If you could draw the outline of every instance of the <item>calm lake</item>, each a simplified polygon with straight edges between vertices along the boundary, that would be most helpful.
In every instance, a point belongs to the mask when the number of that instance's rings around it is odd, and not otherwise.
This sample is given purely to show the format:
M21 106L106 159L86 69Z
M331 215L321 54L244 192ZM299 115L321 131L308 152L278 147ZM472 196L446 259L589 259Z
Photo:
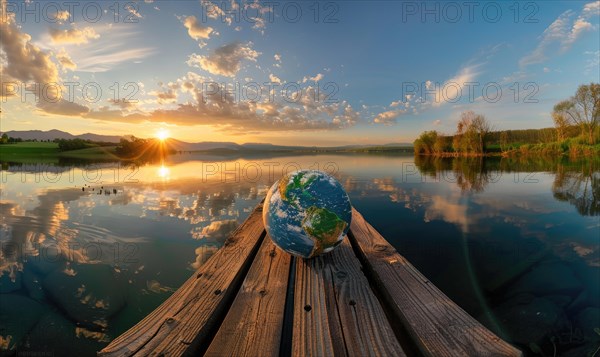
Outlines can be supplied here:
M408 156L361 154L232 158L189 154L169 156L164 164L148 164L137 167L114 163L91 165L26 165L2 164L0 239L0 348L56 355L92 355L159 305L222 245L227 236L244 220L281 173L301 169L318 169L334 174L346 189L353 204L367 220L424 274L459 305L493 331L532 355L591 356L600 344L600 160L536 159L434 159Z

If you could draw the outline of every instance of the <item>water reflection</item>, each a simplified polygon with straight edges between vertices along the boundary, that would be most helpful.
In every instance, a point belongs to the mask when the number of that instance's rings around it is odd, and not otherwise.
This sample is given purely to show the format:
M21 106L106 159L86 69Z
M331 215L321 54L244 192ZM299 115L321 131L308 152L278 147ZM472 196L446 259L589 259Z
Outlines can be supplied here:
M583 215L600 215L600 172L595 171L590 167L588 168L582 167L581 171L571 170L567 170L562 166L557 170L552 189L553 189L554 197L558 200L568 202L576 207L579 213Z
M88 356L127 329L161 303L223 244L228 235L237 228L280 175L296 168L330 168L348 192L353 204L392 244L459 305L506 338L531 354L538 350L552 355L554 344L560 353L587 353L598 342L588 317L600 312L600 262L598 208L600 172L597 160L573 161L566 159L440 158L401 156L331 155L260 158L252 160L177 155L167 162L137 166L106 164L91 166L5 166L1 185L0 258L0 348L24 351L52 351L58 355L77 353ZM62 333L43 333L55 325ZM568 326L578 333L567 339Z
M219 177L201 181L194 178L171 176L171 169L164 166L132 169L140 178L137 183L98 181L88 183L71 181L73 177L97 177L102 170L102 176L111 178L115 171L109 167L56 171L64 173L62 182L36 182L37 168L27 171L20 167L5 178L7 182L2 185L0 248L0 312L3 321L0 326L1 346L2 350L36 351L43 346L56 354L77 352L90 355L138 321L167 297L196 269L211 256L257 203L268 186L264 182L221 184ZM61 335L37 333L38 326L47 328L49 323L58 324L67 331ZM21 317L8 311L16 304L30 312ZM151 172L160 174L159 181L152 180ZM73 350L66 350L64 346L72 346Z
M537 183L539 179L535 172L550 172L554 174L554 182L552 186L552 192L557 200L568 202L576 207L579 213L583 215L600 215L600 158L590 158L571 161L565 158L543 158L527 159L468 157L449 158L445 157L417 156L414 161L421 173L427 175L435 180L442 180L448 182L455 182L462 192L483 192L490 183L498 183L503 174L512 173L515 183Z
M455 182L459 188L464 192L482 192L490 182L494 182L499 178L497 171L491 170L485 165L489 159L481 157L463 157L453 158L422 156L416 156L415 163L421 172L427 174L431 177L437 180L444 180L448 182Z

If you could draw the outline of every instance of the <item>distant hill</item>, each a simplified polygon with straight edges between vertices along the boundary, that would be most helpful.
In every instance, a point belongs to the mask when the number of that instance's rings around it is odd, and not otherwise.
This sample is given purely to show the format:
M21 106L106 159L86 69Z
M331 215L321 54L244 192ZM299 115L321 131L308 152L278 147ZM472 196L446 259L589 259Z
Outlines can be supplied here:
M241 146L238 144L231 142L204 142L192 143L186 142L171 138L166 140L167 146L171 149L177 151L205 151L219 149L239 150Z
M351 145L324 147L312 146L293 146L275 145L267 143L249 143L239 144L232 142L200 142L192 143L179 140L172 138L168 138L165 142L168 148L174 151L200 151L205 152L209 151L230 152L263 152L320 151L369 151L369 148L376 150L383 148L412 147L411 143L393 143L381 145ZM59 130L54 129L47 131L36 130L18 131L9 131L5 133L10 137L26 140L34 140L43 141L58 139L73 139L77 138L91 141L117 143L123 138L131 140L131 135L117 136L102 135L90 133L75 135Z
M309 152L320 151L369 151L366 149L383 149L404 148L406 147L411 148L413 144L404 143L377 145L353 145L325 147L313 146L291 146L277 145L266 143L250 143L238 144L230 142L209 142L189 143L173 139L168 139L166 143L170 149L177 151L204 151L243 152L292 152L305 151Z
M54 129L47 131L36 130L18 131L9 131L5 133L10 137L26 140L35 140L42 141L40 140L69 139L73 139L77 138L86 140L118 143L122 136L116 136L102 135L90 133L75 135L59 130Z

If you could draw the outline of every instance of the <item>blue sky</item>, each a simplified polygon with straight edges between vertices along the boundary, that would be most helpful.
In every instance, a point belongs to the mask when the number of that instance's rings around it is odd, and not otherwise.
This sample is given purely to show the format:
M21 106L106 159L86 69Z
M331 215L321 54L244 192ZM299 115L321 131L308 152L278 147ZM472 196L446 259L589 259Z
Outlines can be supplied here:
M411 142L424 129L452 133L461 112L470 109L485 115L497 129L551 127L550 111L555 103L572 95L580 84L600 81L599 1L481 2L414 2L372 1L316 2L309 1L263 2L196 1L76 2L71 8L68 2L3 2L1 63L2 67L2 130L59 129L75 133L130 134L152 136L161 129L168 130L171 136L188 141L270 142L279 144L330 145L357 143ZM223 88L236 86L240 90L224 93Z

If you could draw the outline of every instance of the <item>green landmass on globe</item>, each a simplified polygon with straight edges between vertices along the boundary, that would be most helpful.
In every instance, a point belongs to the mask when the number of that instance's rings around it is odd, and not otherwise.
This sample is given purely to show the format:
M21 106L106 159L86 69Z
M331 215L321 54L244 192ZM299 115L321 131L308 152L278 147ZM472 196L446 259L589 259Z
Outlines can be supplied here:
M301 170L284 175L279 181L273 184L266 197L263 215L266 229L273 242L288 253L305 258L313 257L330 251L342 242L349 228L352 214L352 208L348 196L339 182L328 174L314 170Z
M319 255L324 249L336 246L339 242L338 239L348 225L334 213L325 208L321 208L314 206L312 206L307 209L307 214L302 223L303 228L314 241L314 247L312 255Z
M303 179L307 173L303 171L301 171L291 177L292 178L290 181L290 174L284 176L280 179L279 184L279 189L282 199L288 201L292 204L298 208L298 204L296 201L298 197L294 192L295 189L299 189L301 193L305 198L309 199L313 199L312 195L305 190L318 176L309 176L305 181Z

